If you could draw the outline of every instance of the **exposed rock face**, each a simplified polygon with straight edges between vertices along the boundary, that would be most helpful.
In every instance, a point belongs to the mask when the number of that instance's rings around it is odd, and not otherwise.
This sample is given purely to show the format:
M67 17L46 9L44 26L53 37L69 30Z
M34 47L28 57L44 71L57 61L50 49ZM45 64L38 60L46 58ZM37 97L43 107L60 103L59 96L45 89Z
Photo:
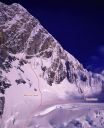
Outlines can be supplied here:
M4 114L3 113L4 108L5 98L4 97L0 97L0 115Z
M48 75L47 81L51 84L55 81L56 83L60 83L66 76L65 65L63 65L62 60L67 61L68 57L66 51L64 51L58 42L40 25L39 21L32 16L22 7L18 4L6 5L1 3L1 16L2 22L0 22L1 27L0 25L1 35L0 42L2 50L1 51L4 59L8 56L7 52L10 53L14 54L22 52L25 52L27 56L25 57L29 58L30 56L30 59L32 55L37 55L35 56L46 58L46 59L51 58L52 62L49 68L46 67L46 72ZM75 59L76 66L81 66L79 62L76 60ZM73 61L72 63L73 65L74 67ZM68 60L71 61L73 60ZM57 73L54 72L56 71ZM51 80L50 78L51 75Z
M22 67L32 58L37 58L41 60L40 67L41 72L40 74L44 80L46 80L48 84L52 86L53 83L58 84L60 84L64 79L68 79L69 83L74 84L79 91L80 95L82 95L85 86L94 90L94 88L99 88L94 91L96 95L100 93L103 93L104 89L104 76L99 74L94 74L90 72L83 68L82 64L79 63L77 59L76 59L69 53L64 50L61 46L47 30L43 28L38 20L29 14L29 12L20 5L18 4L6 5L2 3L0 3L0 93L4 94L5 93L5 89L10 87L11 86L12 86L11 82L8 78L7 73L10 72L13 67L12 62L18 61L17 65L16 70L20 70L23 74L24 72L21 67ZM21 78L16 78L15 81L17 84L21 84L21 83L25 84L26 81ZM19 59L16 55L21 53L23 55ZM1 99L0 106L2 106L3 101ZM48 65L45 63L49 61ZM91 94L90 92L89 97ZM22 57L25 56L24 58Z

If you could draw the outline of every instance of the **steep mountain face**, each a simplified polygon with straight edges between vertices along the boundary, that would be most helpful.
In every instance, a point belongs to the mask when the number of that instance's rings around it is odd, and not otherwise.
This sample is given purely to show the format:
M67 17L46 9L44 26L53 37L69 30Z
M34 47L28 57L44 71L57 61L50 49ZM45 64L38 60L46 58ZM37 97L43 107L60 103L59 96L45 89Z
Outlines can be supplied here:
M12 100L13 100L13 104L16 97L21 90L22 87L28 90L34 91L41 94L46 98L44 95L45 90L49 96L52 92L57 97L65 98L69 99L74 97L75 98L84 99L87 97L96 97L101 100L102 100L100 96L104 97L103 96L104 88L104 75L99 74L95 74L84 69L82 64L69 53L62 48L58 41L54 39L54 37L50 34L48 32L40 23L37 19L30 15L30 13L20 5L15 3L11 5L6 5L0 2L0 114L3 114L4 104L5 102L5 106L9 104L8 102L10 99L10 104ZM5 101L9 94L11 97L6 101ZM11 100L12 95L12 91L13 91L14 101L13 99ZM40 99L42 100L42 95ZM38 87L41 86L41 89ZM15 89L17 92L16 94Z

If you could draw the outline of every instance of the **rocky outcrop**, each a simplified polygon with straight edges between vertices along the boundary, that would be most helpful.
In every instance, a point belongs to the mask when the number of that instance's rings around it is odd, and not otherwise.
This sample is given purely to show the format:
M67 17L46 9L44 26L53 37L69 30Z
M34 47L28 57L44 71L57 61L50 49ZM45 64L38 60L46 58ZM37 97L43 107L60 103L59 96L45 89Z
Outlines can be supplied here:
M48 84L52 86L54 82L54 84L59 84L65 79L67 79L72 86L76 86L76 88L78 88L80 95L86 91L87 90L84 91L85 86L92 89L96 95L100 93L104 94L103 93L104 89L104 76L99 74L95 74L84 69L82 64L69 53L64 50L61 46L58 41L54 39L54 37L50 34L48 32L40 23L37 19L32 16L29 12L20 5L18 4L6 5L0 2L0 93L4 94L6 89L7 88L11 86L11 82L8 78L7 73L10 72L13 67L12 62L16 61L18 66L14 69L18 70L17 69L24 73L24 71L20 68L30 61L31 58L36 58L42 61L41 62L39 66L40 66L41 74L40 74L44 80L46 80ZM25 84L25 80L21 78L16 78L15 81L18 84L16 85ZM21 58L16 57L17 54L22 54ZM45 63L50 62L47 64ZM1 101L0 104L2 103Z
M66 77L70 83L77 83L75 82L80 81L83 83L87 83L91 86L93 79L96 81L96 79L99 79L100 83L102 81L99 77L101 76L90 73L86 70L83 67L74 57L65 51L57 41L53 38L51 34L49 34L47 30L43 28L38 20L29 14L29 12L20 5L18 4L6 5L2 3L0 3L0 8L1 12L0 13L0 18L2 19L0 22L0 31L1 29L0 38L0 48L1 46L0 53L1 51L0 63L1 69L5 70L5 71L9 70L12 66L10 62L12 61L7 61L9 56L10 59L15 59L15 57L13 58L8 54L10 53L14 54L21 53L25 53L27 59L29 59L34 56L36 56L40 58L46 59L46 61L50 58L51 63L48 67L43 64L41 67L44 74L45 75L47 75L46 81L47 79L48 84L52 85L52 83L60 84ZM93 75L95 75L94 79Z
M5 97L0 97L0 117L3 113L5 101Z

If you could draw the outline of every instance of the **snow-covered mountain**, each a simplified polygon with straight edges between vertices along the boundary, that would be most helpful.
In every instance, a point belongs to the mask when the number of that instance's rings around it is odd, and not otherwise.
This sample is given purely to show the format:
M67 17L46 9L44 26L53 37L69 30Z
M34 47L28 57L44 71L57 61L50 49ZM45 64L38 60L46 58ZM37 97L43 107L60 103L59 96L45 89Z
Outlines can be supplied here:
M75 58L69 53L63 49L59 42L41 25L39 21L35 18L24 8L20 5L15 3L11 5L6 5L0 2L0 115L2 115L1 120L1 124L0 128L26 128L29 121L34 115L37 112L51 105L63 103L77 102L82 101L80 102L85 102L89 97L93 100L98 100L93 98L98 98L99 101L103 100L104 94L103 96L104 90L104 74L97 74L87 71L79 61Z

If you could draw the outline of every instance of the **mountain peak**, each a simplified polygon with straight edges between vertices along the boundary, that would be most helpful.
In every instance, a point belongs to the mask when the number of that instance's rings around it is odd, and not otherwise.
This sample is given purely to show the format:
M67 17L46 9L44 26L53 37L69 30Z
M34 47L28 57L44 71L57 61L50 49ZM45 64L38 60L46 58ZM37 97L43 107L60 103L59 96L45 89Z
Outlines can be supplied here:
M20 128L31 127L30 124L33 124L33 118L36 113L38 107L39 110L41 106L45 106L59 103L59 101L70 103L68 102L73 101L75 102L78 101L86 102L86 98L90 98L90 97L98 99L98 101L102 101L104 96L104 76L87 71L79 61L73 56L65 50L62 47L58 41L42 26L38 20L34 17L23 7L19 4L15 3L11 5L6 5L0 2L0 97L0 115L3 115L2 122L0 125L2 127L12 128L16 127ZM31 122L28 121L31 120Z
M17 3L14 3L10 6L14 6L19 9L23 11L27 12L27 11L21 4Z

